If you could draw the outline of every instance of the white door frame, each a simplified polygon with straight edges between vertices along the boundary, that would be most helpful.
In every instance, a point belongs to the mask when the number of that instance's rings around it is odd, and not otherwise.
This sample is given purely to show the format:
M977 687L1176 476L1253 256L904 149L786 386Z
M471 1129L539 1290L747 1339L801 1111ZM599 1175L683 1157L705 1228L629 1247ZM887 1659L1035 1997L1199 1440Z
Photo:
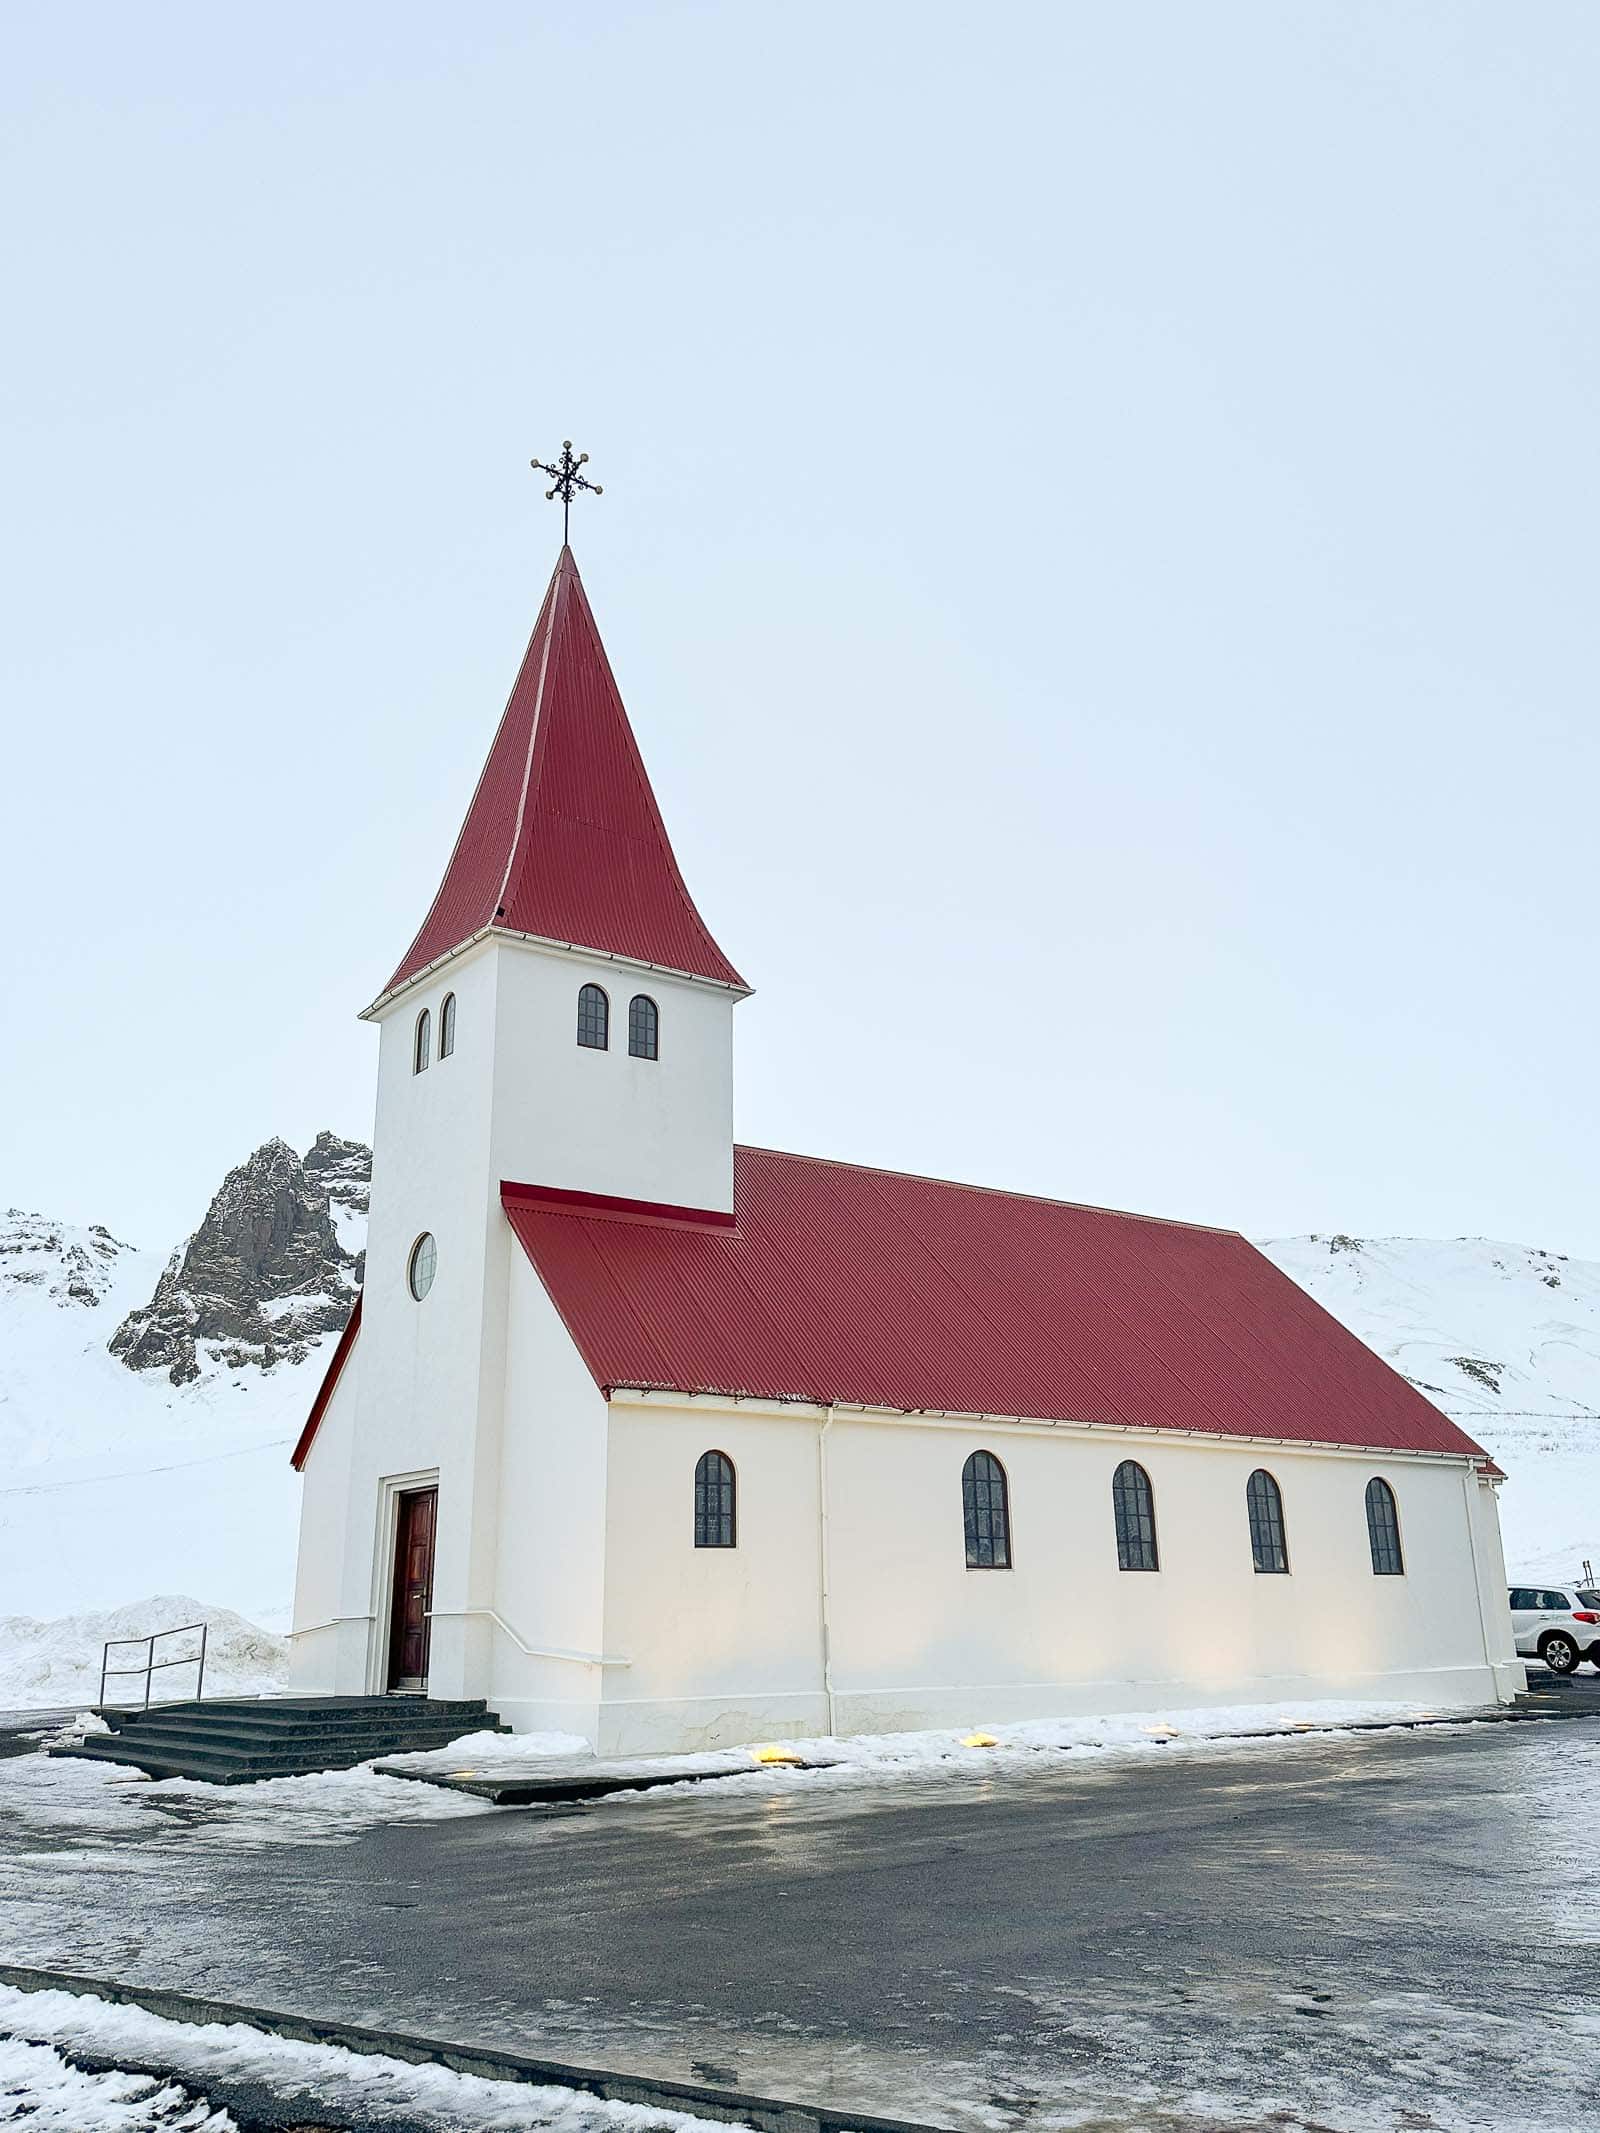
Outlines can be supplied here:
M374 1560L373 1599L375 1634L369 1649L367 1693L377 1695L387 1693L394 1592L395 1554L398 1535L399 1499L404 1495L439 1486L438 1467L379 1477L376 1513L377 1542ZM436 1507L434 1544L437 1555L438 1515Z

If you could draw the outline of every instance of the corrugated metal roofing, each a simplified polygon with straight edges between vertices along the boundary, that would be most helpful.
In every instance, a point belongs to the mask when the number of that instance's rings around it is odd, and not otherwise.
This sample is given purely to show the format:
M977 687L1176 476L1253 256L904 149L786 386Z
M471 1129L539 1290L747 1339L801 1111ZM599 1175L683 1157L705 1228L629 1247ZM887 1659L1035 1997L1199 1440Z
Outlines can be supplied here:
M740 1146L736 1151L733 1223L666 1220L597 1198L505 1185L505 1213L599 1385L958 1413L983 1413L1486 1457L1468 1437L1238 1234Z
M570 549L564 547L440 888L421 928L384 990L391 991L488 926L592 948L739 986L744 982L710 935L684 885Z

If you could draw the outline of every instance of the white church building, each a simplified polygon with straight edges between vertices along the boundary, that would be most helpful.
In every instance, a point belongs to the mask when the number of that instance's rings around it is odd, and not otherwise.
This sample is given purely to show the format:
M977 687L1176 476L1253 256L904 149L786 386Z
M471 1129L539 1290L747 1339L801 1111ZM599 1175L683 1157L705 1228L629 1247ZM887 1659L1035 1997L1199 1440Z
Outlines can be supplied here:
M749 989L708 930L682 880L570 550L564 547L455 848L423 926L366 1016L380 1036L366 1284L293 1456L304 1482L291 1680L294 1693L482 1695L515 1727L582 1733L603 1753L697 1748L799 1735L990 1724L1059 1715L1328 1697L1480 1705L1524 1686L1510 1637L1492 1461L1237 1233L736 1145L732 1128L734 1015Z

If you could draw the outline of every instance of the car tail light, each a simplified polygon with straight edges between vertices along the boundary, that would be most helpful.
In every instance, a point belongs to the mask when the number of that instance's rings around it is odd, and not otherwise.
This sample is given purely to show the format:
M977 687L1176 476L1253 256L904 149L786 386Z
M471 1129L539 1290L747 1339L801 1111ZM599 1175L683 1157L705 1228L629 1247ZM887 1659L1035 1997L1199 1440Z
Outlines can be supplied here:
M1576 1621L1590 1625L1600 1623L1600 1612L1574 1610L1572 1618Z

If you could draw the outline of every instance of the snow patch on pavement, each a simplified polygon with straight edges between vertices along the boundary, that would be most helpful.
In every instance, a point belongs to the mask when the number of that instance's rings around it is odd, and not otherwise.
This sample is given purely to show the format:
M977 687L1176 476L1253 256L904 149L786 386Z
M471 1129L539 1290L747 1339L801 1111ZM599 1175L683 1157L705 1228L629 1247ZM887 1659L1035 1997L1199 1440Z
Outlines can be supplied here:
M0 2125L15 2123L54 2133L133 2133L182 2128L184 2133L223 2133L234 2121L202 2104L189 2106L202 2115L172 2115L179 2092L131 2075L89 2076L65 2064L62 2055L79 2052L167 2068L197 2091L240 2084L261 2085L279 2099L374 2125L401 2119L446 2133L545 2128L564 2133L690 2133L710 2123L688 2114L598 2099L561 2087L492 2080L384 2056L286 2040L241 2024L180 2023L96 1998L52 1991L29 1993L0 1985L0 2040L0 2092ZM6 2097L13 2069L38 2088ZM166 2115L153 2115L162 2094L170 2099ZM38 2105L7 2116L9 2103L33 2104Z
M1470 1723L1476 1713L1469 1707L1456 1712L1414 1702L1309 1700L1305 1701L1176 1709L928 1731L837 1737L806 1737L674 1755L596 1758L582 1737L562 1734L468 1734L442 1748L381 1757L382 1764L436 1777L467 1775L480 1779L526 1775L541 1762L564 1767L580 1764L669 1780L676 1778L699 1789L806 1783L846 1784L923 1777L971 1777L996 1764L1012 1766L1040 1756L1132 1756L1174 1746L1194 1748L1256 1736L1290 1737L1448 1718Z
M225 2112L219 2114L180 2087L147 2076L120 2072L92 2072L76 2067L51 2045L31 2043L0 2034L0 2126L25 2125L31 2133L236 2133L234 2120Z

